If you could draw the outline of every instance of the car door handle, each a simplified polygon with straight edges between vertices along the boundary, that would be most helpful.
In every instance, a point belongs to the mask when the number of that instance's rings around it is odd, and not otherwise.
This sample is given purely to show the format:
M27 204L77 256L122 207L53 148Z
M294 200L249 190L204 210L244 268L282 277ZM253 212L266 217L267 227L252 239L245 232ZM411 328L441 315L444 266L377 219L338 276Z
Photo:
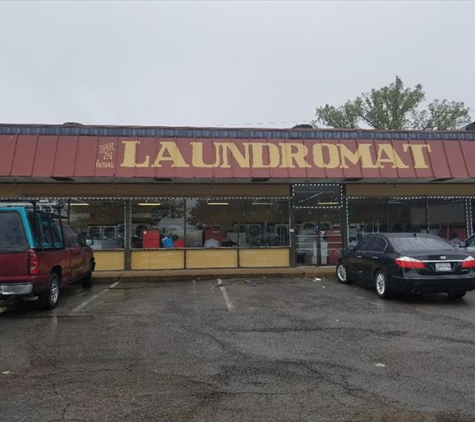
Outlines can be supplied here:
M361 259L363 257L361 256L356 256L356 258Z
M378 256L372 256L372 259L378 259Z

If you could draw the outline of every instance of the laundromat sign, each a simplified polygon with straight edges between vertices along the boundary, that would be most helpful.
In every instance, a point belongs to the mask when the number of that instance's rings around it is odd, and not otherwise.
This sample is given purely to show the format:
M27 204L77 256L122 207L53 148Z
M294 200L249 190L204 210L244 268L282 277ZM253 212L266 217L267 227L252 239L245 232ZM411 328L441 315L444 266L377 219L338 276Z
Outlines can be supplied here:
M117 176L124 175L184 178L189 177L237 178L260 177L279 178L377 177L393 177L408 171L412 177L417 177L415 172L431 171L432 166L431 157L434 152L432 145L426 142L392 141L379 142L375 141L326 141L254 140L174 139L122 139L118 142L101 143L98 148L98 156L95 164L97 169L114 171Z
M384 179L407 178L475 178L475 166L470 165L469 157L475 157L475 141L451 139L443 140L349 140L311 140L167 138L127 138L99 136L0 135L0 176L21 177L60 177L81 178L102 177L106 178L229 179L268 178L281 180L290 179L327 179L362 178Z
M403 143L397 148L387 143L376 144L370 143L359 143L352 148L344 144L323 142L313 144L298 142L242 142L238 144L229 142L214 142L208 143L194 141L185 146L173 141L157 141L156 151L149 151L143 147L140 140L123 140L120 167L125 168L145 168L154 167L159 168L165 165L175 168L227 168L236 167L244 169L275 169L310 168L315 167L324 169L345 168L356 166L367 169L382 169L388 167L395 169L407 169L411 166L417 169L428 169L430 164L428 156L431 152L431 145ZM103 154L102 160L97 161L98 168L107 164L107 158L111 159L114 148L113 144L100 145L99 154Z

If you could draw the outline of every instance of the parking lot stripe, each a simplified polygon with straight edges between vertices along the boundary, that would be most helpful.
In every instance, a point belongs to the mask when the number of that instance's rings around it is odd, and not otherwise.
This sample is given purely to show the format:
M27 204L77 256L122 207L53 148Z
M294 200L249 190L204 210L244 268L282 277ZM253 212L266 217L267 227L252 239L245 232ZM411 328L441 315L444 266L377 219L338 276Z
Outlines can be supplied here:
M73 314L84 308L84 307L88 305L103 294L115 287L119 284L119 281L117 281L109 286L109 287L103 290L97 294L91 297L72 310L71 313Z
M229 297L225 287L222 285L222 281L221 279L217 279L218 283L227 307L230 312L234 310L234 307Z

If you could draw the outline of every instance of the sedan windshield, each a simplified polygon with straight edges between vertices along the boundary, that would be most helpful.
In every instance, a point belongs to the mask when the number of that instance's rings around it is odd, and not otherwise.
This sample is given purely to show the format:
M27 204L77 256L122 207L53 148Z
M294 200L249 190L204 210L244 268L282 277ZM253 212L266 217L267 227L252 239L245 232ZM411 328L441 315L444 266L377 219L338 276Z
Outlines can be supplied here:
M451 245L440 239L431 238L425 237L416 237L412 236L410 237L396 237L391 239L391 242L394 248L397 252L408 251L426 251L443 250L452 249Z

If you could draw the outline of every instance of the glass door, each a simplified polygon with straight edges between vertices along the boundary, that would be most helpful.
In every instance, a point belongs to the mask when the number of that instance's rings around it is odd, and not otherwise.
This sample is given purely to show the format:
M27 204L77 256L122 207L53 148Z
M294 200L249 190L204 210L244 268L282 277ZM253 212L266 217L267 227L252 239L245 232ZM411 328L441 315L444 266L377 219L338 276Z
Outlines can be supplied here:
M295 211L296 219L296 243L297 265L335 265L340 256L343 245L341 227L341 214L340 210L330 209L297 210Z
M340 256L343 246L342 234L341 195L340 187L336 185L295 185L294 190L295 236L296 242L295 246L296 262L298 266L307 266L334 265Z

